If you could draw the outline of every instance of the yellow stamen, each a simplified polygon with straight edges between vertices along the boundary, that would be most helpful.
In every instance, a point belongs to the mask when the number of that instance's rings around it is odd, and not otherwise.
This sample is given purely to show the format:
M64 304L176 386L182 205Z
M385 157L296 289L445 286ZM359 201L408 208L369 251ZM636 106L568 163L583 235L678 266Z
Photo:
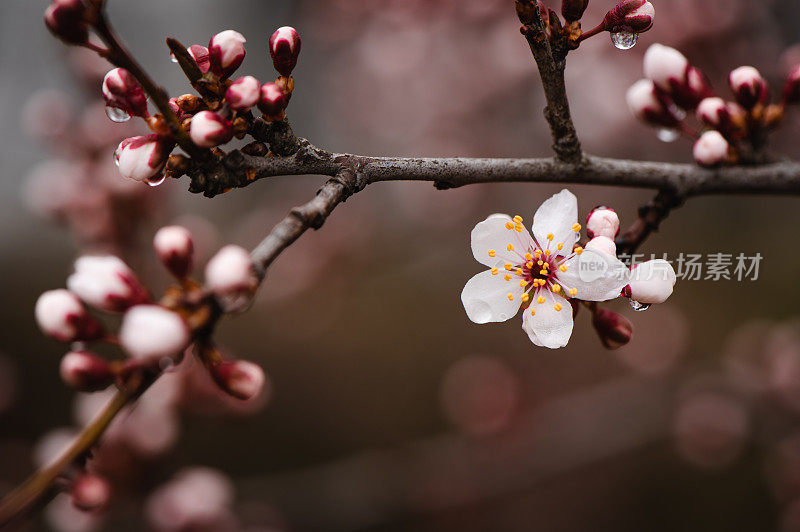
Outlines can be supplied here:
M560 292L561 288L561 286L557 284L554 284L552 287L552 291L556 293Z
M531 308L531 316L534 316L535 314L535 308Z
M546 249L545 251L544 249L544 253L546 256L550 256L551 252L551 250L550 249Z
M575 296L577 295L577 289L573 288L569 290L569 294L574 297Z
M513 230L515 225L511 222L507 222L505 225L506 229L511 230Z
M569 269L568 268L566 265L562 264L563 265L559 266L560 271L565 272Z
M512 252L510 251L514 251L514 247L513 244L509 244L507 247L507 251Z
M557 303L554 307L555 310L558 311L562 310L562 306L561 305Z
M581 225L578 223L577 223L572 226L572 230L575 232L579 232L581 229Z
M549 269L550 265L548 262L544 262L543 267L545 269Z
M554 239L554 235L552 233L548 233L550 234L547 234L546 238L548 241L552 241Z
M544 264L545 263L541 260L540 260L536 263L540 266L543 266Z
M534 253L538 259L539 258L540 258L542 254L541 250L540 249L536 249Z
M543 269L539 271L539 273L546 276L550 274L549 273L547 270Z
M578 255L579 255L583 252L583 248L579 246L574 249L574 252Z
M491 257L495 257L496 255L496 251L494 250L488 250L488 255Z
M545 302L545 298L543 296L539 296L537 300L537 301L539 304L543 304Z
M511 271L513 269L513 265L510 263L506 263L504 266L504 267L507 271Z
M519 267L516 271L516 274L520 276L522 276L524 273L524 271L520 268Z
M498 268L495 267L491 269L492 276L493 275L497 275L499 271Z
M513 219L516 224L520 224L523 222L523 218L521 216L517 215L513 217Z
M521 287L525 288L523 287L527 286L528 282L524 280L521 280L519 283L520 287Z
M504 274L504 278L506 281L510 281L512 277L511 275L506 274L505 276Z
M508 293L507 296L509 300L509 301L513 301L514 297L512 293Z
M532 260L532 255L530 253L526 253L524 256L524 258L527 262L528 261Z
M532 269L534 265L535 264L531 261L530 261L526 263L526 266L528 269Z
M530 298L529 294L525 293L521 296L522 301L527 303L528 302Z
M557 245L557 249L559 250L563 250L562 249L564 245L563 243L558 243Z
M521 232L523 228L524 227L520 224L516 224L514 227L514 228L517 232Z

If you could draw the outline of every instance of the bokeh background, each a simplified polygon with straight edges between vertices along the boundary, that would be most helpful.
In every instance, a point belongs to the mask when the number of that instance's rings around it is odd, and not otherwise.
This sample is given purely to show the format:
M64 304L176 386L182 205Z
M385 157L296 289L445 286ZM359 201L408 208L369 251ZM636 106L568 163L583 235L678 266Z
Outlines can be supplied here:
M187 523L186 513L208 517L207 530L300 531L800 530L800 283L800 256L795 245L800 217L796 198L711 197L694 199L670 217L641 250L646 253L762 253L758 281L681 281L669 302L637 314L622 300L609 306L632 320L637 328L631 344L615 352L603 350L585 312L578 315L570 347L552 352L531 346L518 321L475 327L465 316L458 297L462 286L480 267L470 256L469 233L474 224L494 212L530 215L558 186L500 184L437 192L428 184L375 184L339 207L321 230L307 235L278 259L250 312L222 323L217 338L231 354L257 361L269 375L268 393L249 405L236 405L211 391L200 370L188 362L138 406L100 449L99 466L115 483L114 501L102 516L79 515L62 496L26 526L31 530L176 530ZM316 176L276 178L210 200L187 193L187 180L134 189L108 170L114 144L136 126L113 126L98 103L97 64L74 55L49 35L40 20L46 1L8 0L0 19L0 493L9 490L95 409L99 397L76 397L57 378L62 346L43 337L34 326L33 305L41 291L62 286L76 255L89 247L110 247L124 255L155 291L169 283L148 246L155 229L166 223L184 223L198 235L201 265L223 243L253 246L295 205L309 200L324 179ZM246 35L248 54L240 71L266 81L274 77L265 44L273 29L290 23L304 39L289 116L296 133L329 150L381 155L464 156L549 156L550 147L538 77L509 0L181 0L108 1L111 19L136 56L174 96L188 89L168 55L164 36L204 45L215 32L232 28ZM605 156L689 162L689 141L664 144L630 116L623 96L641 74L641 56L653 41L678 47L726 94L726 74L738 65L753 64L779 89L785 70L800 61L800 7L794 0L656 0L656 25L632 51L617 51L604 35L587 41L569 60L568 85L576 125L586 150ZM615 207L626 226L652 192L573 185L583 216L598 203ZM799 157L800 114L795 109L770 144L778 156ZM584 27L600 20L612 1L591 0ZM91 154L92 165L74 163L76 142Z

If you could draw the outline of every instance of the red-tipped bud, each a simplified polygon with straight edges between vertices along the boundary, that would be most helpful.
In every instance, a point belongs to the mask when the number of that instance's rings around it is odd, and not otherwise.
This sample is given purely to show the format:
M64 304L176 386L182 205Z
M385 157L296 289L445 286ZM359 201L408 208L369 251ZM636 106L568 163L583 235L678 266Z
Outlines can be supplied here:
M263 371L258 365L248 361L242 360L235 361L224 361L211 366L210 373L217 384L225 391L232 396L242 400L247 400L255 397L262 391L265 381L265 376Z
M208 46L209 56L209 67L210 71L222 79L229 77L241 64L246 54L244 44L246 41L242 34L233 30L227 30L214 35L211 39Z
M620 228L620 220L615 210L605 206L598 206L589 213L586 220L586 228L587 236L592 239L598 236L604 236L613 240L619 234Z
M210 64L209 49L204 46L198 45L193 45L187 48L188 53L194 60L203 74L207 73L210 68Z
M124 177L144 182L150 181L160 175L174 146L174 141L155 134L133 137L123 140L116 149L114 157L120 173Z
M123 110L129 115L144 117L150 116L147 107L147 99L141 86L132 74L123 68L115 68L107 73L103 81L102 88L102 93L107 106Z
M580 20L588 6L589 0L562 0L562 14L567 22L574 22Z
M731 88L738 103L746 109L751 109L768 94L768 87L766 82L758 70L750 66L742 66L731 72L729 76L729 83Z
M67 278L67 287L84 301L95 308L109 312L121 312L135 305L149 301L150 297L147 291L130 268L119 258L111 255L101 256L93 256L87 255L78 258L75 262L75 272Z
M128 354L135 358L146 359L157 359L176 356L186 348L191 339L191 333L185 321L177 314L161 306L155 305L138 305L133 307L124 314L119 331L120 344Z
M251 76L245 76L237 79L231 83L226 93L226 99L230 107L236 110L249 108L257 104L260 98L260 84L258 80Z
M645 77L653 81L658 89L669 96L674 103L686 109L694 109L700 101L713 95L713 91L707 77L698 69L690 65L685 56L675 49L657 43L650 46L644 56L644 71Z
M258 285L253 263L249 252L241 247L233 245L228 245L219 250L206 265L205 272L206 285L215 295L225 310L229 312L236 312L244 310L249 304Z
M271 36L269 40L269 52L273 62L274 67L282 76L289 77L296 65L301 48L301 40L297 31L293 27L285 26L275 31Z
M742 107L733 102L727 102L717 97L710 97L701 101L697 108L696 115L698 120L711 128L724 132L728 132L736 129L744 116L746 112Z
M719 132L714 130L710 130L703 133L693 146L693 156L697 164L706 167L715 167L728 162L730 155L730 146L726 139Z
M111 496L111 487L109 482L104 478L98 475L84 472L77 477L72 484L69 491L73 504L82 511L96 511L101 509L107 505Z
M62 357L60 365L60 376L66 384L77 390L85 392L93 392L103 390L112 384L114 380L114 375L108 362L104 359L93 353L86 351L70 351Z
M630 110L638 119L652 126L671 128L677 128L680 124L680 120L676 115L671 108L666 105L660 97L653 82L649 80L640 80L630 87L626 95L626 99Z
M162 228L155 234L153 243L155 251L159 259L169 271L179 279L185 278L191 270L193 262L193 254L194 248L192 234L188 229L180 226L168 226Z
M88 39L88 27L85 21L86 7L82 0L53 0L50 6L46 9L44 18L46 26L57 37L67 43L72 44L81 45L87 43Z
M190 133L191 140L198 146L202 148L211 148L229 142L233 136L233 125L230 121L211 111L201 111L195 115L191 120Z
M260 97L258 104L259 109L267 116L277 116L286 108L288 101L283 91L274 83L267 83L261 86Z
M800 65L797 65L788 75L783 94L784 103L789 104L794 104L800 102Z
M66 289L58 289L45 292L38 298L35 307L35 318L42 332L54 339L65 342L86 341L95 340L104 336L105 332L104 327L95 318L91 316L76 295Z
M614 31L618 28L625 28L635 33L642 33L647 31L653 26L655 10L653 4L646 0L624 0L619 3L607 13L603 21L603 26L606 31Z
M626 318L610 310L597 308L592 315L592 323L603 345L608 349L617 349L629 343L632 337L633 331L633 324Z

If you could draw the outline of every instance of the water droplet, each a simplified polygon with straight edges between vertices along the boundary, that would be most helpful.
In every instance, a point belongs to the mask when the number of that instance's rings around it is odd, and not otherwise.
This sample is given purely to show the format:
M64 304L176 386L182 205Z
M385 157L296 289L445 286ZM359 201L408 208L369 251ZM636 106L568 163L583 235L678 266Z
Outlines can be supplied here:
M170 53L170 58L171 62L176 63L178 63L178 60L176 56L172 53Z
M158 186L164 182L167 176L163 173L161 173L148 179L146 182L149 186L154 187Z
M657 138L661 141L665 143L671 143L677 140L680 136L680 131L675 129L669 128L661 128L656 131Z
M130 120L131 117L132 116L125 111L116 107L106 106L105 111L109 119L117 123L121 123Z
M641 303L637 301L633 300L629 300L629 304L634 309L632 310L640 312L645 311L652 306L649 304Z
M617 49L626 50L633 48L636 44L638 40L638 33L634 32L629 27L619 27L611 31L611 39L613 44Z

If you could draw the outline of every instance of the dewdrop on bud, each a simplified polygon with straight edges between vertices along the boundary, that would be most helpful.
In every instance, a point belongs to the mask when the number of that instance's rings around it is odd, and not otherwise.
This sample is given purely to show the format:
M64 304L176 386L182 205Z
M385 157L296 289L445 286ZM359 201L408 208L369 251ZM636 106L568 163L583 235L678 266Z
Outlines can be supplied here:
M579 21L583 15L588 6L589 0L562 0L562 14L568 23Z
M148 182L161 173L175 143L154 133L149 135L127 138L120 143L115 151L114 158L122 176L139 181Z
M226 30L215 35L210 39L208 47L209 55L209 63L210 71L222 79L229 77L241 64L246 54L244 46L246 40L242 34L233 30Z
M147 359L173 357L181 353L187 346L191 338L190 330L182 318L177 314L163 307L156 305L137 305L128 310L123 317L119 332L120 344L126 352L134 358Z
M170 272L179 279L185 278L191 270L193 262L193 254L194 248L192 234L188 229L180 226L168 226L162 228L155 234L153 243L154 249L159 259Z
M721 165L729 160L729 154L730 146L726 139L717 131L711 130L703 133L693 146L693 157L698 164L705 167L712 167Z
M38 299L35 306L35 318L40 329L48 336L59 341L68 342L95 340L104 336L105 332L103 326L93 317L89 313L76 295L64 288L44 292Z
M267 83L261 86L260 97L258 104L259 109L268 117L277 116L285 109L288 103L286 96L279 86L274 83Z
M289 77L296 65L301 48L301 40L297 31L293 27L285 26L275 31L271 36L269 40L269 52L273 62L274 67L283 77Z
M199 45L193 45L187 48L188 53L193 59L203 74L207 73L210 67L209 48Z
M205 270L206 285L215 295L226 312L241 312L248 306L257 287L258 282L250 254L243 248L233 245L228 245L219 250L215 256L207 263Z
M85 21L86 9L87 9L82 0L53 0L46 10L44 17L45 23L48 28L56 37L69 44L81 45L88 42L88 27Z
M112 384L114 380L114 375L108 362L97 355L88 351L71 351L64 355L61 360L59 372L63 382L74 389L84 392L93 392L103 390Z
M107 107L118 109L129 115L144 117L150 116L147 109L147 99L141 86L132 74L128 71L122 68L115 68L107 73L104 78L102 86L102 94L106 102Z
M617 349L629 343L632 337L633 331L633 324L626 318L612 311L605 309L598 308L593 312L592 319L592 324L596 331L603 345L608 349Z
M584 247L584 249L593 251L607 255L610 255L616 257L616 246L614 240L606 236L596 236L589 241Z
M192 141L198 146L202 148L211 148L229 142L233 137L233 126L230 121L211 111L202 111L193 116L190 127L190 136Z
M729 83L731 88L738 103L746 109L751 109L764 97L767 92L767 84L758 70L750 66L742 66L732 71L729 76Z
M671 109L666 106L658 96L656 88L653 82L649 80L644 79L637 82L629 88L626 94L626 100L629 108L636 118L650 125L672 129L676 128L680 125L680 121Z
M641 263L631 270L630 283L623 291L624 295L641 304L646 305L664 303L672 293L676 280L676 274L671 264L662 258Z
M604 236L611 239L615 238L619 234L620 226L619 218L616 212L611 208L604 206L598 206L589 213L586 220L586 228L587 236L592 239L598 236Z
M785 104L794 104L800 102L800 64L792 69L787 78L783 93L783 99Z
M110 499L111 493L111 487L108 481L104 478L96 474L84 472L75 479L70 487L69 492L72 502L78 509L85 511L96 511L101 509L107 505Z
M262 391L265 381L265 376L263 371L260 366L251 362L242 360L236 361L224 361L214 365L209 368L212 376L216 383L225 391L232 396L242 400L247 400L255 397Z
M132 270L119 258L111 255L99 256L86 255L78 258L74 265L74 273L67 278L67 288L73 292L84 301L95 308L109 312L121 312L132 306L149 301L149 295Z
M226 92L225 96L229 106L234 110L245 109L249 108L257 104L260 98L260 84L258 80L251 76L244 76L233 81Z
M648 31L653 25L655 11L653 5L647 0L623 0L607 13L601 25L602 29L610 32L612 41L615 47L622 50L626 50L635 46L639 34Z

